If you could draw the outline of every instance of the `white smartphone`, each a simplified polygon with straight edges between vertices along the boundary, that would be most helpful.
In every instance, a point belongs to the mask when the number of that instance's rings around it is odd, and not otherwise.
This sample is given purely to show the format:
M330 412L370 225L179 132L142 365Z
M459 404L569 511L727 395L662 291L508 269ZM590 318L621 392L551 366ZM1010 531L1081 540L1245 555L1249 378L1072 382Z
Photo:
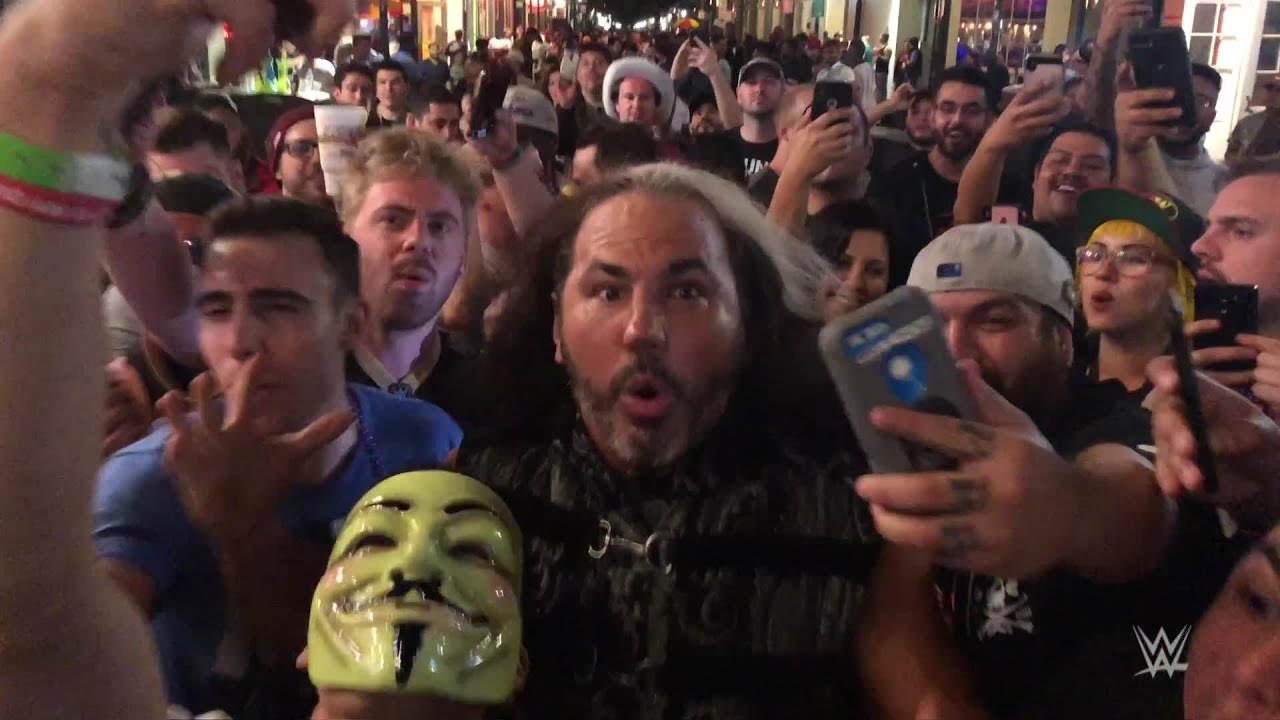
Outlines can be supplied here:
M1026 60L1023 82L1024 88L1049 84L1050 88L1046 95L1063 95L1066 79L1066 73L1062 58L1056 55L1042 55L1038 54L1029 56Z

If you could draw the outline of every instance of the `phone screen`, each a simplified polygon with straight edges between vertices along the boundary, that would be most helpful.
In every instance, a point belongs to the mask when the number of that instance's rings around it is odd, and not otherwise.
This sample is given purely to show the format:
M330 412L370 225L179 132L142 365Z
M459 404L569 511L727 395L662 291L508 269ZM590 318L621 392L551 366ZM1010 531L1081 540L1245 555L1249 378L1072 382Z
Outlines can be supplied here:
M1211 494L1217 491L1218 483L1215 466L1198 386L1190 356L1190 351L1183 329L1183 319L1180 313L1170 311L1169 328L1175 364L1178 373L1180 394L1183 405L1184 416L1192 432L1196 445L1196 462L1201 471L1204 481L1204 491Z
M1168 125L1194 125L1197 121L1197 109L1191 78L1191 65L1185 33L1178 27L1161 27L1156 29L1135 31L1129 37L1129 56L1135 83L1139 89L1161 88L1174 90L1175 96L1169 107L1178 107L1183 111L1179 120L1168 121Z

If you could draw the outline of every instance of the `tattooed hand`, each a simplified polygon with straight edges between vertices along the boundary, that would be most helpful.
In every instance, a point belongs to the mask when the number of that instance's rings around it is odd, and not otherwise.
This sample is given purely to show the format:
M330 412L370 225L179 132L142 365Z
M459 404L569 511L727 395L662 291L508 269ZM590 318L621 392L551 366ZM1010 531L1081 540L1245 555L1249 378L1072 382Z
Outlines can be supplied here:
M959 465L952 471L863 476L856 485L858 494L870 504L878 531L889 541L932 551L936 562L953 568L1010 578L1035 576L1061 563L1072 549L1080 499L1071 481L1072 467L1058 456L1030 419L985 384L971 361L961 365L979 410L978 422L885 407L875 409L870 417L877 428L955 459Z

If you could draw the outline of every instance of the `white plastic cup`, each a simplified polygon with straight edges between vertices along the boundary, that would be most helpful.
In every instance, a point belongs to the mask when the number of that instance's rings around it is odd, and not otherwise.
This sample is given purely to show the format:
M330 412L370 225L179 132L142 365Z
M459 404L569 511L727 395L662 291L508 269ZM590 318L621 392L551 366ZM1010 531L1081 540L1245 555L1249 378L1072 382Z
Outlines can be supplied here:
M334 105L321 105L314 107L321 165L328 194L335 198L339 197L350 171L358 144L363 136L369 112L358 106Z

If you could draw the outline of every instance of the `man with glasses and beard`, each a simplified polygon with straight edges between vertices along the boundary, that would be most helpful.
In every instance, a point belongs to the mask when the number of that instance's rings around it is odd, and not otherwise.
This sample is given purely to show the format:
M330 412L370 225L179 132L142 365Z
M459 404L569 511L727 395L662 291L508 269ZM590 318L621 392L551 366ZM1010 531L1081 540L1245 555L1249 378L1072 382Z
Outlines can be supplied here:
M909 242L898 255L902 262L895 262L893 285L901 284L913 258L928 242L954 225L953 210L962 173L995 118L998 96L991 88L984 72L974 66L948 68L939 78L933 100L933 129L936 142L931 149L899 164L883 177L874 179L871 195L882 200L888 217L894 218L897 226L895 236Z
M1216 118L1216 106L1222 83L1220 73L1206 65L1196 62L1192 67L1192 81L1197 111L1196 122L1193 126L1173 126L1169 135L1156 139L1167 170L1173 181L1178 196L1201 216L1207 216L1219 191L1226 182L1227 168L1213 160L1204 146L1204 138Z
M849 484L864 468L828 384L805 384L823 375L805 318L816 319L816 273L823 266L812 249L773 229L735 185L704 172L673 165L649 165L607 178L554 209L530 244L531 256L497 319L487 348L488 374L478 386L497 398L493 425L464 446L458 466L500 488L527 539L524 609L531 674L518 708L531 720L665 717L722 720L778 717L845 718L861 714L869 695L914 714L928 688L952 702L966 694L927 641L935 606L930 596L865 599L889 564L873 560L875 543ZM894 673L910 686L891 703L873 667L900 653L914 656Z

